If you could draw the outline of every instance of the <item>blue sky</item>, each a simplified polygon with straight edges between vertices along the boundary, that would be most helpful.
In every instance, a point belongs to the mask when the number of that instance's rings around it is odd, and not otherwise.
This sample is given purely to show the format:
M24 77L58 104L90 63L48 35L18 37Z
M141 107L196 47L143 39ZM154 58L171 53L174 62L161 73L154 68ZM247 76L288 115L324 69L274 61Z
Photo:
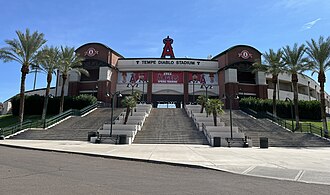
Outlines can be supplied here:
M173 48L176 57L205 58L209 55L213 56L236 44L245 44L253 46L263 53L270 48L277 49L287 45L291 46L295 43L304 43L312 38L318 39L320 35L329 36L330 22L330 1L322 0L253 0L249 1L239 0L224 1L218 0L169 0L165 1L157 0L141 0L137 1L129 0L114 1L106 0L59 0L55 1L35 0L0 0L1 6L0 10L1 16L0 47L6 47L4 40L16 38L15 30L25 31L26 28L44 33L47 40L47 45L59 46L64 45L71 46L76 48L88 42L100 42L110 47L125 57L160 57L163 45L162 40L168 35L174 39ZM0 62L0 103L20 92L20 64L15 62L7 63ZM38 74L37 88L42 88L46 86L46 74ZM33 74L28 74L26 81L26 90L31 90L33 86ZM325 91L330 92L330 86L327 82ZM328 81L330 78L330 73L327 73Z

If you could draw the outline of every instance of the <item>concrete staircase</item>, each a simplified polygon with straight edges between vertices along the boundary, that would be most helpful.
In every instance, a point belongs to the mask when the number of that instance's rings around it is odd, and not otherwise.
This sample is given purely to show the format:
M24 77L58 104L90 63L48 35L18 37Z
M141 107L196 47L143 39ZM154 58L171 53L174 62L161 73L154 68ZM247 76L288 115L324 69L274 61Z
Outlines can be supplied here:
M203 133L198 131L193 122L187 115L183 109L177 108L153 108L142 129L135 137L134 144L197 144L208 144L208 143Z
M267 119L255 119L248 115L242 111L238 110L233 110L233 126L238 126L240 131L244 132L246 135L252 139L254 147L259 147L260 142L259 139L261 137L268 137L269 147L330 147L330 142L312 134L306 133L301 133L297 132L293 133L274 123ZM226 113L222 117L226 125L230 125L229 118L229 110L226 110Z
M95 131L101 127L105 122L110 122L110 118L111 110L110 108L99 108L84 117L74 116L51 128L46 130L29 130L25 132L11 138L12 139L18 139L41 140L68 140L83 141L87 141L87 136L89 131ZM114 114L114 118L119 115L122 109L115 109Z

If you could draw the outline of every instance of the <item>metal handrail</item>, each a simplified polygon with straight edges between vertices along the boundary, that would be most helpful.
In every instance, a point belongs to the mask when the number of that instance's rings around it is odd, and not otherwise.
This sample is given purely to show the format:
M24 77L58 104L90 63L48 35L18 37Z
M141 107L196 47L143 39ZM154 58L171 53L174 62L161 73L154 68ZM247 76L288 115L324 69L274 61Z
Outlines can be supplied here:
M1 135L5 136L5 137L16 133L21 130L29 128L37 128L48 127L70 116L80 116L87 113L88 112L97 107L97 103L90 105L80 110L74 109L70 109L64 112L54 116L44 121L42 120L38 120L34 122L30 121L32 120L27 120L22 123L18 123L14 125L7 127L1 129Z
M27 120L25 121L21 124L22 123L18 123L14 125L7 127L6 127L2 129L2 135L6 137L7 136L15 133L23 129L25 129L31 127L32 122L31 120Z
M83 115L92 110L96 108L97 108L98 104L96 103L94 104L93 104L84 108L80 110L80 115Z
M273 114L266 111L267 112L257 112L253 110L248 108L244 108L243 111L253 116L257 116L263 118L267 118L271 120L281 126L291 131L292 131L293 127L292 126L292 122L288 122L288 121L277 116L274 116ZM314 134L318 134L322 137L324 136L323 133L323 129L322 127L318 127L316 126L311 123L299 123L299 128L301 132L306 132Z

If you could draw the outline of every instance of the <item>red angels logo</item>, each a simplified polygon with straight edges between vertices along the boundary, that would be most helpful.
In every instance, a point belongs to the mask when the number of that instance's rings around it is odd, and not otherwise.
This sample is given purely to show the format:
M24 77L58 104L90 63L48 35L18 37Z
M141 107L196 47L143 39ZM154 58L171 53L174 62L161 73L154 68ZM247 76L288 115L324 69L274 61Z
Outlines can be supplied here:
M92 57L98 54L100 52L94 49L96 48L88 48L84 55L86 56L86 55L90 57Z
M166 37L168 38L163 39L163 43L165 44L163 50L161 57L162 58L166 58L166 56L169 56L171 58L175 58L172 46L170 45L173 43L173 39L168 36Z
M247 59L252 58L252 54L247 51L248 50L242 50L239 54L238 52L238 57L240 57L244 59Z

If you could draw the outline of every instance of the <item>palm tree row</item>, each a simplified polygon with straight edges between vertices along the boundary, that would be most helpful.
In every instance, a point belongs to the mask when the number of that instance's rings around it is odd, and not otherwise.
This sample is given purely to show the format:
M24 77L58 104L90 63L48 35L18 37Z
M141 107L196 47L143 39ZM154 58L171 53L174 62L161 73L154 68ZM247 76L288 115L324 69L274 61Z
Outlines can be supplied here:
M47 85L43 110L42 115L42 119L45 119L47 110L47 106L52 78L52 75L56 73L56 69L61 73L62 83L60 110L60 113L63 112L64 98L64 85L67 79L69 71L74 71L79 74L81 73L88 75L87 71L81 67L83 59L76 54L73 47L65 47L61 46L60 48L51 46L52 47L44 46L47 41L44 38L44 34L36 31L31 34L29 29L26 29L25 33L20 31L15 31L19 39L5 40L8 47L0 48L0 58L5 62L15 61L21 64L21 74L20 97L20 106L19 113L20 123L22 123L24 118L24 97L26 76L29 72L30 69L38 69L44 71L47 75Z
M272 75L272 82L274 86L273 91L273 114L276 115L276 85L278 81L278 75L281 73L286 72L291 74L291 78L294 96L293 100L294 104L295 115L296 125L295 130L299 129L298 97L298 75L302 73L307 70L311 70L314 73L318 73L318 81L320 85L321 115L323 124L324 134L325 138L329 136L328 133L325 108L324 86L326 79L325 72L329 69L330 65L330 36L326 39L321 36L318 41L311 39L311 41L307 41L307 47L303 44L299 46L296 42L292 48L290 46L286 46L280 49L275 52L271 49L263 54L264 58L264 62L258 62L254 63L255 70L260 70Z

